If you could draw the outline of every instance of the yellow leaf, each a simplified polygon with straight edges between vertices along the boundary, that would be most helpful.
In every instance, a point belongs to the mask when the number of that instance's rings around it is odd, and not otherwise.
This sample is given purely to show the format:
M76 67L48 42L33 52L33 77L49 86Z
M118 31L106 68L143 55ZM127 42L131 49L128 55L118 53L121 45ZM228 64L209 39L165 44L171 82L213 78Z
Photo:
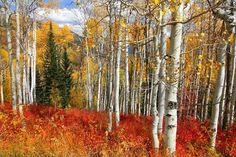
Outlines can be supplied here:
M160 0L153 0L155 5L159 5L160 4Z
M234 34L233 33L229 36L228 40L229 42L233 42L234 40Z
M125 28L126 26L126 25L122 20L120 23L121 27Z
M203 56L201 54L200 56L199 54L198 59L201 60Z

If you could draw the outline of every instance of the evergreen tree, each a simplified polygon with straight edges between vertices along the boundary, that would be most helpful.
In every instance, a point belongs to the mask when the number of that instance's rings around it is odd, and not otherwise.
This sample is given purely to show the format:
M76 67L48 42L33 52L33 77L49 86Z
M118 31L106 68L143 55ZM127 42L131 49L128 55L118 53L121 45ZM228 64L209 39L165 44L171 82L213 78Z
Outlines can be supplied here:
M42 100L43 96L43 89L42 78L39 76L41 76L39 72L38 68L36 68L36 79L37 77L36 82L36 94L37 92L36 98L36 102L39 103L43 103L43 98Z
M47 45L46 52L44 56L44 65L43 80L44 84L43 82L43 97L42 99L45 104L49 104L51 103L51 99L52 89L53 89L57 88L58 70L59 72L58 63L58 56L57 47L55 42L54 35L52 28L52 24L50 22L50 28L48 34L48 40Z
M67 50L65 49L63 54L61 63L60 70L59 85L60 85L59 87L61 99L61 107L66 108L69 104L70 91L72 84L72 80L71 73L72 75L71 63L68 57Z

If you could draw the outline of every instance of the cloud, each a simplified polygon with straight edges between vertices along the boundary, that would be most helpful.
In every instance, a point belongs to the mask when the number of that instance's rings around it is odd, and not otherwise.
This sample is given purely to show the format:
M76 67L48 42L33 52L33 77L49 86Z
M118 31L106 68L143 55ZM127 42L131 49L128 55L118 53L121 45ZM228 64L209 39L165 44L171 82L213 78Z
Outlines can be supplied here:
M56 23L59 24L60 27L62 27L66 25L70 27L72 31L80 35L82 35L82 31L84 26L85 20L86 22L87 17L81 10L77 8L73 8L69 9L68 8L56 9L52 9L38 8L37 11L37 19L40 20L51 20Z

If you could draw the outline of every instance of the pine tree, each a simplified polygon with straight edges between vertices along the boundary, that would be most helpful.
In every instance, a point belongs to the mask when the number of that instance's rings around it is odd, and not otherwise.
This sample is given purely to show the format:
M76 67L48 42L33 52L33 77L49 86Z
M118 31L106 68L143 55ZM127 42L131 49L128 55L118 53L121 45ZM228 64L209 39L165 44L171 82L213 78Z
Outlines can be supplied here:
M72 85L72 81L71 74L72 74L71 63L68 57L68 54L66 49L65 49L63 54L60 69L60 77L57 78L61 78L59 80L59 87L61 99L61 107L65 108L68 107L69 103L70 91Z
M44 63L43 82L43 97L42 99L44 104L49 104L51 103L51 99L52 89L57 88L58 71L58 58L57 47L55 42L54 35L52 28L52 24L50 22L50 28L48 33L48 37L47 48L46 52L44 56Z
M42 78L39 76L41 76L39 71L36 67L36 79L37 77L36 82L36 94L37 92L36 98L36 102L39 103L43 103L43 89Z

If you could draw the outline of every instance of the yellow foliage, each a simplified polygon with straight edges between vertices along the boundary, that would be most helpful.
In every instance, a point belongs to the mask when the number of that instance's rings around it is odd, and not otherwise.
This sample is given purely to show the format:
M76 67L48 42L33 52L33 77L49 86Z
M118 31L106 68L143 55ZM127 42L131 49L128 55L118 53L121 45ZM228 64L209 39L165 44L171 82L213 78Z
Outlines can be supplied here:
M231 44L234 40L234 33L233 33L229 36L228 40Z
M37 31L37 64L39 67L40 69L42 66L43 60L43 54L45 53L47 44L49 27L50 25L50 21L43 23L39 29ZM53 32L55 37L55 41L58 46L62 48L64 47L68 47L68 43L69 44L74 41L74 37L73 34L68 26L65 26L61 28L56 23L52 23Z

